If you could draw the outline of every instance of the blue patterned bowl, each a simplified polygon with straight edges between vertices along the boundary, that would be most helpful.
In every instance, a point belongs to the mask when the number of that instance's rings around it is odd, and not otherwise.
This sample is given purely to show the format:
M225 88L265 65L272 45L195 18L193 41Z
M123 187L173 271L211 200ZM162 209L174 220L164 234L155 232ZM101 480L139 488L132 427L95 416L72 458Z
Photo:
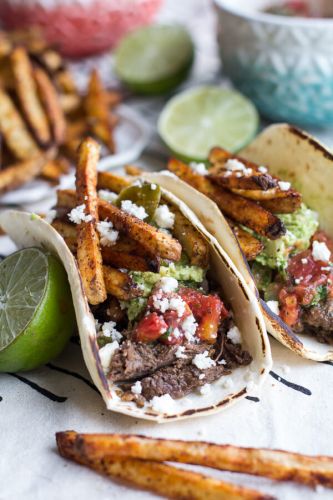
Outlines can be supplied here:
M262 13L262 9L275 3L271 0L214 0L218 16L218 40L224 71L231 79L236 87L254 101L261 113L270 119L275 121L286 121L303 125L324 126L333 125L333 19L311 19L286 17Z

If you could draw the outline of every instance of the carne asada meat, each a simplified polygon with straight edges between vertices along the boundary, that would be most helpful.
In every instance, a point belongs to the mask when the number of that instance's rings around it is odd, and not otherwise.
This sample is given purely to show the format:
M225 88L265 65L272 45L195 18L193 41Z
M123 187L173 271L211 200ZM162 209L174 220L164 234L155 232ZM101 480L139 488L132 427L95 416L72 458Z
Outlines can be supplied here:
M323 303L322 302L308 309L304 309L302 313L301 319L302 331L309 331L316 336L318 341L324 343L332 343L333 339L333 299L329 299Z
M171 364L177 360L176 352L179 346L175 345L164 345L160 343L153 344L149 343L134 342L127 340L122 343L120 348L116 351L112 359L112 365L108 376L111 380L116 382L121 381L128 381L143 377ZM207 344L189 344L185 344L185 349L184 353L188 356L188 363L197 354L207 350Z

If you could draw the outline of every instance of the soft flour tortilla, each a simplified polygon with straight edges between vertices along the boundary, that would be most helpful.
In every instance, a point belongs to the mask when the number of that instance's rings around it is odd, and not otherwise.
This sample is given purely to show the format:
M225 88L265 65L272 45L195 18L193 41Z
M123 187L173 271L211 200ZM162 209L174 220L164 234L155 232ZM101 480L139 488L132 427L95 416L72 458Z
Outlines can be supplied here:
M302 193L304 202L311 208L319 213L320 227L327 232L333 239L333 154L324 146L306 133L296 128L286 124L279 124L268 127L247 147L238 154L242 157L268 167L270 173L292 183L294 187ZM333 360L333 346L320 343L313 337L309 335L294 334L286 324L266 306L265 302L260 300L247 262L228 224L216 204L169 172L158 174L147 174L148 179L157 182L183 200L229 255L244 278L261 303L268 331L285 346L306 358L318 361Z
M261 385L272 365L270 347L261 310L253 293L215 238L212 238L192 212L174 196L163 191L163 195L178 208L211 243L211 263L216 281L220 283L227 303L232 308L234 319L242 334L243 346L251 353L253 360L249 366L236 368L231 374L221 378L211 385L211 391L206 395L201 395L199 391L194 392L184 398L174 401L166 413L158 413L148 406L139 409L134 403L120 401L115 392L116 386L108 381L102 369L99 357L96 336L95 322L83 291L80 277L75 260L61 236L46 222L37 216L12 210L0 213L0 225L20 248L34 246L45 248L58 256L66 268L71 288L84 359L93 381L102 395L108 409L138 418L162 422L214 413L232 404L249 392L253 394L257 387Z

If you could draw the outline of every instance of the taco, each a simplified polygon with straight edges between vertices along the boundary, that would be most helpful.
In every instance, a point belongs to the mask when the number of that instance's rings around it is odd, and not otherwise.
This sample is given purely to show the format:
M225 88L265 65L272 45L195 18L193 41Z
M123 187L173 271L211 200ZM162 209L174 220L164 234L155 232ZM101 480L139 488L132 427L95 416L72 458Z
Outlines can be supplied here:
M198 191L170 177L162 184L182 199L196 213L210 233L214 235L230 256L250 286L255 282L262 306L268 331L286 346L306 358L320 361L333 360L333 228L331 187L333 182L333 156L324 146L304 132L285 123L269 127L237 156L218 148L211 150L209 157L210 165L196 164L187 165L177 160L169 161L169 170ZM200 210L203 203L201 192L215 203L206 204L206 210ZM220 231L218 225L222 225L222 212L225 217L225 229Z
M213 413L228 406L262 383L271 365L270 349L263 318L255 297L225 252L183 202L157 184L139 179L133 182L111 173L99 174L96 188L97 174L91 164L85 171L83 189L81 183L83 147L77 173L77 191L59 191L52 225L38 216L9 210L0 215L0 224L19 247L37 246L45 248L58 256L65 266L71 287L84 360L92 378L103 397L108 409L139 418L163 421ZM102 270L101 286L97 286L100 265ZM94 198L98 209L93 218ZM94 254L89 246L97 243ZM82 252L86 252L86 261L82 261Z

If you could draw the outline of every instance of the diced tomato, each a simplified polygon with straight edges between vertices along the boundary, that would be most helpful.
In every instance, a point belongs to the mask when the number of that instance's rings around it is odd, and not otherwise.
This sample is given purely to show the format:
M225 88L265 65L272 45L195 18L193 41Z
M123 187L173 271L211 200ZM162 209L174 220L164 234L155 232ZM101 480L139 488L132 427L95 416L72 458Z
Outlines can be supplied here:
M288 293L285 289L280 290L279 299L280 311L279 315L284 322L288 325L292 327L297 323L299 317L300 309L296 295L292 293Z
M196 333L201 340L214 343L217 337L218 329L220 322L228 316L229 314L223 303L217 295L205 295L196 290L188 288L183 288L179 290L179 294L189 306L195 318L198 323L198 327Z
M158 315L155 311L154 313L150 313L141 320L136 327L134 331L134 337L137 342L151 342L159 338L167 331L168 327L167 323L164 320L163 316Z

